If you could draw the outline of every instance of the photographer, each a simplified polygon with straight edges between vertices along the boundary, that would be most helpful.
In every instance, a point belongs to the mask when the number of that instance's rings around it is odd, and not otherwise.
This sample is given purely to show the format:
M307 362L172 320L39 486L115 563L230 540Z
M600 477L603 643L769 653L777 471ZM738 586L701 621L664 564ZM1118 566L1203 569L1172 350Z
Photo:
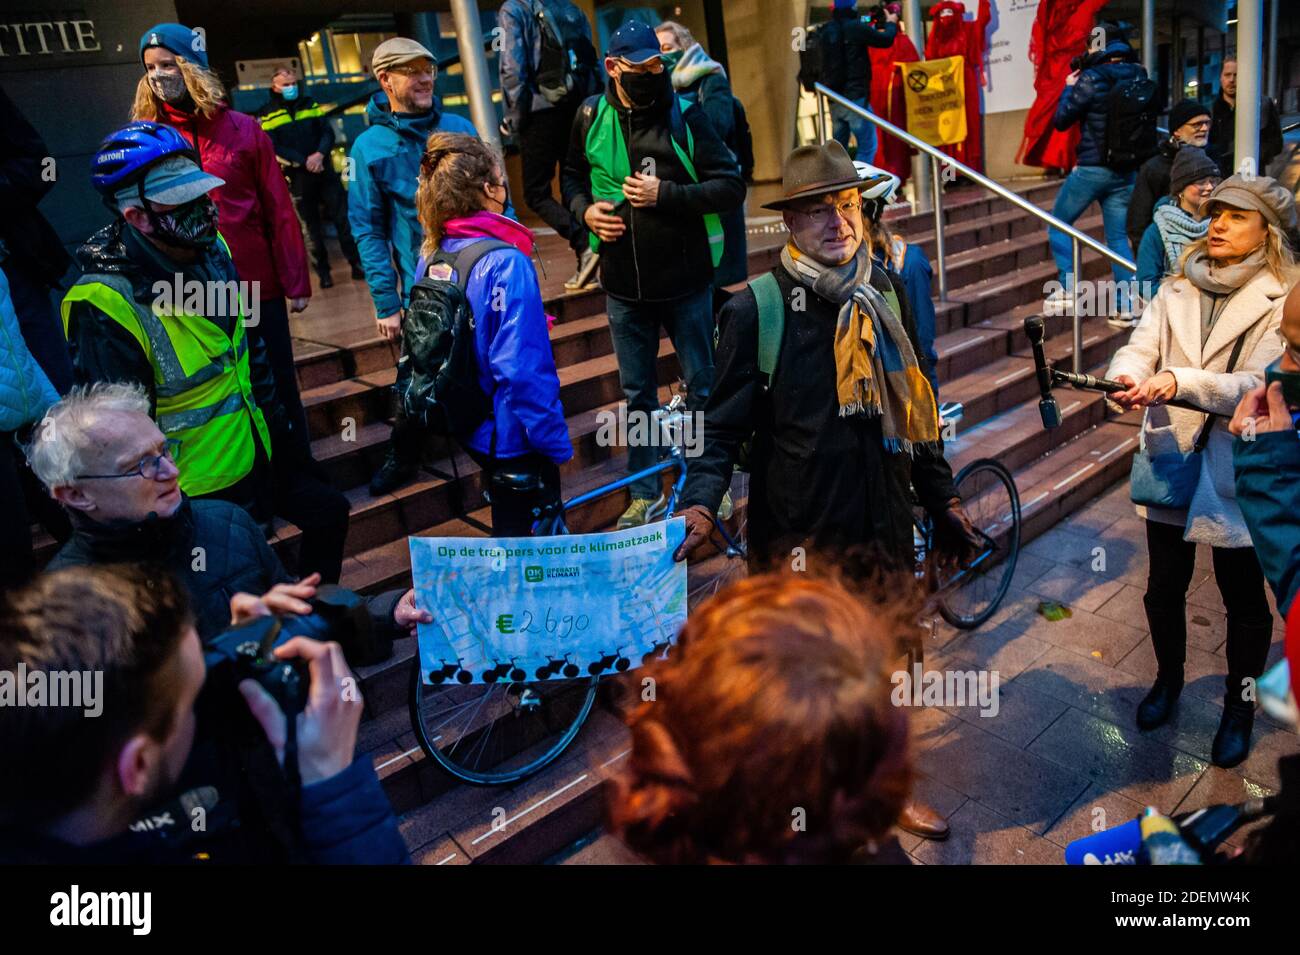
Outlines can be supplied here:
M197 719L194 709L206 677L203 655L183 587L167 575L127 566L70 570L45 575L11 597L0 618L0 668L29 678L34 673L79 675L96 688L72 705L0 706L0 746L11 767L0 782L0 859L8 863L176 863L200 858L218 862L244 861L180 846L132 823L173 793L194 744ZM410 860L370 761L353 757L363 707L359 694L344 692L351 676L338 645L295 638L274 651L279 660L305 660L310 676L309 700L295 727L301 793L296 808L301 857L313 863L402 863ZM262 689L246 679L238 686L250 711L283 761L284 715ZM231 605L240 615L262 611L244 594ZM189 828L200 831L196 813Z
M273 612L307 613L317 574L294 584L257 525L244 509L220 500L191 500L180 491L173 447L149 416L148 398L139 386L103 383L76 389L49 409L37 429L27 452L33 470L71 517L74 534L52 560L48 569L85 565L149 561L161 561L178 571L193 607L197 631L204 643L230 625L228 602L240 590L262 595ZM432 616L415 608L413 591L394 591L368 599L367 607L379 635L400 635Z

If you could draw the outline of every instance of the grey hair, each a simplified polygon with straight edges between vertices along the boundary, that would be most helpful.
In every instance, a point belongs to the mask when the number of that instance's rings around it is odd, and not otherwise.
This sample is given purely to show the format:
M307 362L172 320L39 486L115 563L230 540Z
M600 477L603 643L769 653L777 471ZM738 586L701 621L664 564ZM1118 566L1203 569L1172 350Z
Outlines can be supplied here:
M676 21L667 20L657 24L654 28L656 32L669 32L684 51L697 43L688 28Z
M89 431L106 412L134 412L150 416L150 401L145 389L137 384L99 382L91 385L75 387L62 399L50 407L36 428L26 451L27 458L34 473L49 489L74 483L85 467L84 456Z

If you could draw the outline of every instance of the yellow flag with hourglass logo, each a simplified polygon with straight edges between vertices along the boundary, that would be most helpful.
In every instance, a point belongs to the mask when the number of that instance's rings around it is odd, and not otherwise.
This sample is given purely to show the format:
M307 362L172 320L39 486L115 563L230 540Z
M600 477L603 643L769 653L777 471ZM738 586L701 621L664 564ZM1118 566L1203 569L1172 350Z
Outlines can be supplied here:
M964 59L961 55L946 58L897 64L903 75L907 115L908 131L930 145L939 146L963 142L967 136L964 79Z

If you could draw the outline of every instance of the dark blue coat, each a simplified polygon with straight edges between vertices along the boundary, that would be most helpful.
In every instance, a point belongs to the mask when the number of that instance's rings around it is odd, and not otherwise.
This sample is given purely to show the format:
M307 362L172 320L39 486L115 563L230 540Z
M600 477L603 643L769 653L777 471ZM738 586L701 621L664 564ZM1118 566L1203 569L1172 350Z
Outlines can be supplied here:
M1082 166L1105 166L1105 140L1110 93L1119 85L1145 75L1143 67L1135 62L1101 62L1083 69L1075 85L1066 87L1061 96L1054 119L1055 128L1063 131L1077 123L1082 126L1076 164ZM1113 44L1100 56L1105 57L1131 50L1126 45Z

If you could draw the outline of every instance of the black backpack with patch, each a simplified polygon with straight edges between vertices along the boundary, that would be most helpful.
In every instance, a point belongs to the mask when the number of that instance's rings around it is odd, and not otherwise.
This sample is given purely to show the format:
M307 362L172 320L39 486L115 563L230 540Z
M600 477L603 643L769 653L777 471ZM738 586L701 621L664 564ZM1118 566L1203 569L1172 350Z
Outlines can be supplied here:
M500 240L486 239L472 243L454 254L440 249L429 259L423 276L413 285L403 325L403 353L399 363L394 389L405 415L435 435L467 436L494 412L492 400L479 386L479 370L475 345L475 320L466 292L470 272L479 259L490 251L513 247Z
M584 98L592 91L592 79L596 71L597 56L591 41L582 28L585 21L555 14L542 0L531 0L531 7L540 37L540 53L535 76L539 92L550 104L557 104L571 97ZM573 16L582 17L581 11L575 11Z
M1144 74L1131 80L1118 84L1108 97L1105 142L1105 166L1119 170L1133 170L1159 151L1157 123L1158 101L1158 85Z

